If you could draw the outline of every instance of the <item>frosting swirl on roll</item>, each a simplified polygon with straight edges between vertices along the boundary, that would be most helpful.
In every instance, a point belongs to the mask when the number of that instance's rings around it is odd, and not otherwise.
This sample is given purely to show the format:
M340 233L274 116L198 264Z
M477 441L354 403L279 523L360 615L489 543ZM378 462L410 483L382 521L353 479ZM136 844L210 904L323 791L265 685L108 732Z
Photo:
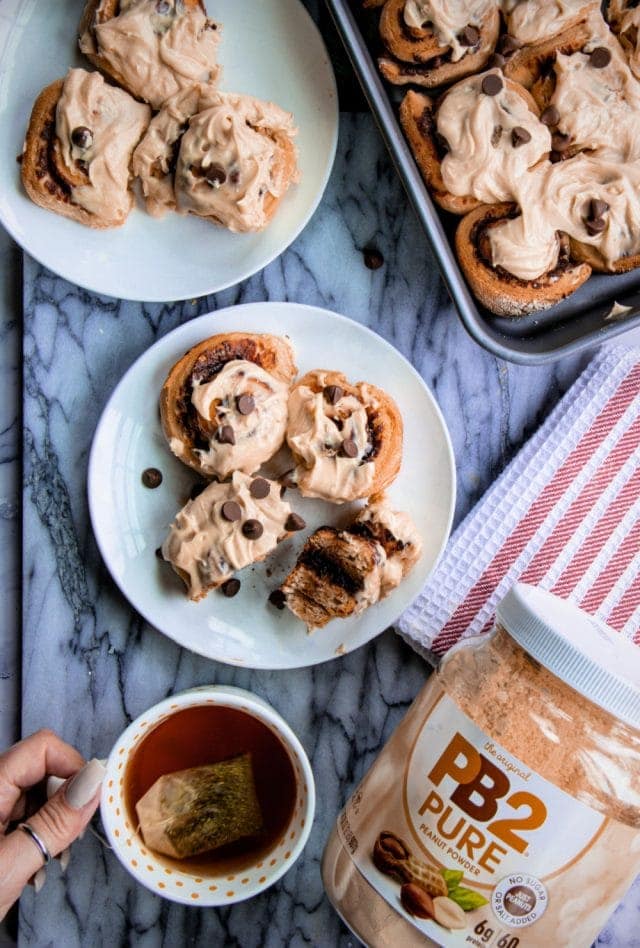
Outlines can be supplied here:
M297 180L293 137L296 133L292 115L274 104L243 95L215 94L209 98L209 105L192 118L181 144L176 175L176 194L178 209L209 218L236 232L261 230L269 222L272 205L284 194L292 180Z
M431 26L440 46L451 48L451 60L455 62L461 59L474 45L460 41L460 35L467 25L480 28L488 12L499 6L497 0L407 0L403 13L405 24L416 30L421 30L426 23Z
M509 34L523 44L532 44L555 35L563 30L580 18L599 13L601 4L599 0L523 0L502 0L502 8L505 15Z
M288 533L285 526L291 512L291 506L280 498L280 484L267 480L270 489L266 497L254 497L250 489L255 479L236 471L229 483L211 483L198 497L188 502L177 515L162 548L163 556L183 579L187 587L189 597L194 600L202 598L210 589L223 583L235 572L266 557ZM247 536L246 524L251 521L257 522L263 530L258 536Z

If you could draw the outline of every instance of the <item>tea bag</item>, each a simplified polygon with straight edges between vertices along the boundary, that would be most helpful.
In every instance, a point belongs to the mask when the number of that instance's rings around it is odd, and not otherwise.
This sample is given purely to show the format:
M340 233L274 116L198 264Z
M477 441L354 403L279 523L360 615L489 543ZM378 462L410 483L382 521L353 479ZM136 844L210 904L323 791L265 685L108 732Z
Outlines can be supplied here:
M190 768L162 776L158 779L136 805L140 829L145 843L150 849L180 859L206 852L258 832L262 827L262 816L255 788L251 757L248 753L215 764Z

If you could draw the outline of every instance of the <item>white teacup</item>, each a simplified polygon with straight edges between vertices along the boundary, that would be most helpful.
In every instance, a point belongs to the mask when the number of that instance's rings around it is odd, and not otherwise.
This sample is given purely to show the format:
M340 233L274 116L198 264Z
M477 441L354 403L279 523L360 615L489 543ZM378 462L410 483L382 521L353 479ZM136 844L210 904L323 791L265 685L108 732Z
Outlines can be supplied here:
M315 810L315 784L309 760L299 740L280 715L262 699L244 690L230 686L203 686L169 697L144 713L129 726L116 743L108 759L101 800L101 817L107 838L120 862L135 879L153 892L165 898L185 904L201 906L224 906L247 899L265 890L280 878L293 865L305 846L311 829ZM198 876L186 866L184 871L166 863L147 847L129 818L124 796L126 767L131 753L145 736L163 720L180 710L203 705L218 705L243 711L258 719L276 734L288 753L296 777L296 799L288 826L269 852L235 874Z

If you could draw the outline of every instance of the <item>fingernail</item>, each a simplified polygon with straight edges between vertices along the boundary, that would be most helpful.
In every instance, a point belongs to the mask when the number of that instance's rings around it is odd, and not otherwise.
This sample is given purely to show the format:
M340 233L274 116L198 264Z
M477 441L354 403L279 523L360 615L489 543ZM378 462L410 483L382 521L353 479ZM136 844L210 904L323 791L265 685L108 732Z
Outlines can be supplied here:
M64 778L60 778L55 776L49 776L47 780L46 790L48 799L52 797L65 782L66 782Z
M68 785L65 794L67 802L72 809L80 809L89 803L94 797L101 784L106 772L104 767L98 760L94 759L86 764L71 780Z
M36 894L41 891L43 887L46 880L46 871L44 867L37 871L33 878L33 884L34 890Z

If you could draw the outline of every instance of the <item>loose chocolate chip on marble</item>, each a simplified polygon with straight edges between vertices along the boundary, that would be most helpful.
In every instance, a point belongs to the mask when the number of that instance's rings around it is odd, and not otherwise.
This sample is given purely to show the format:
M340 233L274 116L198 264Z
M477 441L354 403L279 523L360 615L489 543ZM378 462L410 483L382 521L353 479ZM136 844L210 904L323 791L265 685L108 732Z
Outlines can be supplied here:
M531 141L531 135L527 129L517 126L512 129L512 144L515 149Z
M345 439L342 444L342 451L345 456L352 459L358 457L358 447L355 441L351 439Z
M302 530L306 527L306 522L301 516L294 512L292 512L288 517L285 523L285 529L290 532Z
M554 106L550 104L542 113L540 117L541 122L548 127L556 126L560 120L560 115L558 109Z
M595 236L603 232L606 227L606 222L602 217L591 220L587 220L585 223L586 229L590 236Z
M229 522L235 522L239 521L242 515L242 510L239 504L234 501L228 501L223 504L221 510L222 517Z
M365 248L363 252L365 266L371 270L376 270L383 266L384 262L384 256L375 248Z
M495 148L499 145L501 138L503 130L503 126L499 125L494 126L490 141L492 146Z
M227 176L223 167L217 164L213 164L206 168L205 175L208 183L213 187L219 187L225 183Z
M512 55L519 47L518 41L512 36L508 34L504 34L500 39L498 46L499 52L506 57Z
M602 218L605 213L609 210L609 204L603 200L594 198L590 201L589 208L589 213L588 215L590 219L594 220L598 218Z
M552 136L552 146L553 150L562 154L569 148L571 141L571 136L561 132L554 132Z
M241 582L236 578L231 578L222 584L220 588L224 596L228 598L232 598L236 596L241 587Z
M502 54L495 52L491 57L488 64L489 68L494 68L503 69L506 63L506 58Z
M252 497L256 499L264 499L269 495L271 486L268 480L261 478L255 478L252 482L249 488L249 491Z
M284 593L280 589L276 589L270 594L269 598L269 602L279 610L283 610L286 605L286 597Z
M247 539L256 540L262 536L264 529L260 521L253 519L249 519L242 525L242 533Z
M161 471L155 468L148 468L143 471L141 479L144 486L151 489L159 487L162 482L163 478Z
M252 395L243 394L237 398L237 408L240 414L245 416L251 414L255 408L255 400Z
M324 386L323 393L324 397L329 404L334 405L343 397L344 391L339 385L335 385Z
M482 92L487 95L494 96L498 94L502 91L504 84L502 79L494 73L490 73L483 78L481 85Z
M458 36L459 41L461 46L468 47L473 47L480 41L480 31L475 26L468 24L461 32Z
M223 444L236 445L234 429L229 425L223 425L218 431L216 436L219 443Z
M85 126L78 126L72 131L71 136L72 143L83 150L91 147L93 140L93 134L89 128Z
M611 53L609 49L603 46L594 48L590 55L589 63L593 67L598 69L605 68L611 62Z

